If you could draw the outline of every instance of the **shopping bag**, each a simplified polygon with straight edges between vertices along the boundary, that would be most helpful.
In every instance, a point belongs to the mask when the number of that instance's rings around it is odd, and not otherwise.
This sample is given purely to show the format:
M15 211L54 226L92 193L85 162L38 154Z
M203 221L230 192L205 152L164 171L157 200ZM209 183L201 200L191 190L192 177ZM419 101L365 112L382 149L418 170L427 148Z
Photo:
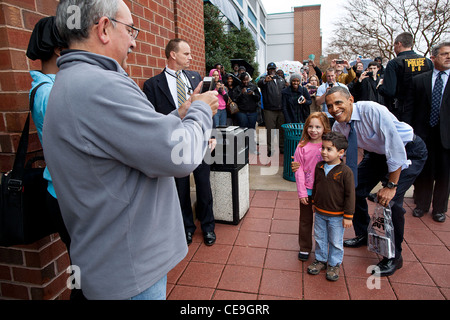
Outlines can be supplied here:
M396 257L395 256L394 227L393 227L391 207L385 207L377 203L375 209L374 213L371 218L368 229L368 250L376 253L381 255L389 259Z

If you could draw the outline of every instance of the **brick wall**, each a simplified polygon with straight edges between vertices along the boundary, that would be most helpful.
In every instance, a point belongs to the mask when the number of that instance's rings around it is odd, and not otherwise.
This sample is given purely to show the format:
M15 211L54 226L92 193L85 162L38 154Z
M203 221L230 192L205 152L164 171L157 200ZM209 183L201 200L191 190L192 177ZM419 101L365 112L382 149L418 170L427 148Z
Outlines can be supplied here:
M26 50L31 33L36 22L43 17L55 14L58 0L0 0L0 172L5 172L11 169L19 139L27 115L28 105L28 96L31 85L29 70L40 69L40 63L29 60L25 55ZM147 79L161 72L166 63L164 48L170 39L176 37L184 38L190 43L194 59L191 69L205 76L205 57L203 23L203 0L125 0L133 15L134 23L141 31L137 40L137 48L128 58L129 67L128 72L141 88ZM69 264L67 253L64 245L57 234L45 238L31 245L6 248L0 247L0 299L68 299L69 291L65 288L68 275L65 271ZM30 130L29 156L43 152L33 124Z
M314 6L294 7L294 60L302 61L308 58L309 54L314 54L316 57L315 62L319 63L322 52L322 39L320 31L320 5Z

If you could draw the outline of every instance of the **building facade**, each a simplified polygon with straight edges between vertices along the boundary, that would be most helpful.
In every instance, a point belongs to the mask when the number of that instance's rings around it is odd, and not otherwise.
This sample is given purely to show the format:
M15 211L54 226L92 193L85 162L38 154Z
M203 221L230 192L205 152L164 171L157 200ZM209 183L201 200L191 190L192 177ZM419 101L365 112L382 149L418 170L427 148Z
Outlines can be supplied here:
M291 12L271 14L267 15L267 62L288 60L289 61L302 61L307 59L311 55L315 55L315 62L319 65L322 54L322 38L320 28L320 5L296 7Z

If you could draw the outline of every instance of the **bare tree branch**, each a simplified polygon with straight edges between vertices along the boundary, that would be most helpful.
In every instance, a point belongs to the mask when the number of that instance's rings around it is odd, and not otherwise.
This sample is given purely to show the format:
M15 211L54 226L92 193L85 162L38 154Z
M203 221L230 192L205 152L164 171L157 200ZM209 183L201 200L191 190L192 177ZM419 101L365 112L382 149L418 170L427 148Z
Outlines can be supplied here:
M339 52L343 58L351 59L358 55L368 57L381 56L391 60L395 55L393 48L393 43L396 36L402 32L407 31L413 35L415 42L415 50L422 54L427 55L430 51L432 46L446 39L450 34L450 0L348 0L344 6L348 19L342 19L337 22L337 28L332 44L329 49L329 53Z

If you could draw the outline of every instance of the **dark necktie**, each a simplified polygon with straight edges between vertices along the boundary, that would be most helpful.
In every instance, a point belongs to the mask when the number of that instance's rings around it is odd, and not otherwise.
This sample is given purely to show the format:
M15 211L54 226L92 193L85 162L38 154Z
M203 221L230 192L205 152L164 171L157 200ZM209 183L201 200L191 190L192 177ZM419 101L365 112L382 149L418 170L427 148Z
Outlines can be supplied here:
M442 76L444 73L442 70L438 75L436 79L434 87L432 93L431 112L430 117L430 123L431 127L433 127L437 125L439 118L440 108L442 96L443 83Z
M356 132L354 126L354 121L352 121L348 124L350 125L350 129L348 137L348 148L346 154L346 163L351 169L353 173L355 181L355 187L356 187L358 183L358 179L357 175L358 171L357 165L358 157L358 152L357 139Z

